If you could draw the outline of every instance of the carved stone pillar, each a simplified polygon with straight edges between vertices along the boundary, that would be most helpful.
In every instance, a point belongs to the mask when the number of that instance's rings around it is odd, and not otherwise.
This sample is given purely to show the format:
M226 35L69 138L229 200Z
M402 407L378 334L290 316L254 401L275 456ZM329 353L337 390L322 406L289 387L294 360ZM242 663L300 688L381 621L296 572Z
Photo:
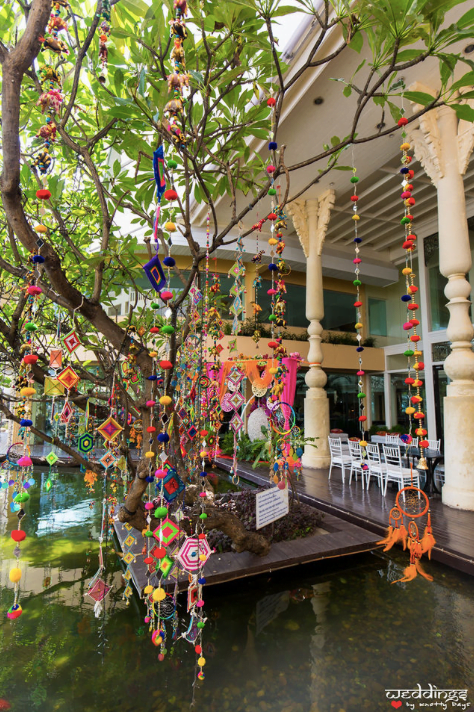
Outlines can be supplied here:
M325 388L327 377L321 366L323 359L321 344L321 336L323 329L321 322L324 316L322 265L321 258L322 248L331 210L335 200L335 192L329 189L318 199L294 201L287 206L288 212L291 216L307 260L306 279L306 317L309 322L308 332L309 336L309 351L308 355L309 369L305 378L308 389L306 393L304 407L304 427L305 437L316 438L314 445L306 444L302 460L303 466L311 468L324 468L329 466L330 460L328 442L329 428L329 404Z
M444 403L445 483L442 494L443 502L450 506L474 511L474 354L471 343L474 333L469 311L471 287L465 276L472 266L466 211L463 178L474 143L474 127L467 122L458 120L454 110L448 107L441 107L430 112L420 119L420 128L409 133L416 155L437 188L438 194L439 259L441 272L448 280L445 290L450 314L447 335L451 343L451 351L444 364L444 369L451 380Z

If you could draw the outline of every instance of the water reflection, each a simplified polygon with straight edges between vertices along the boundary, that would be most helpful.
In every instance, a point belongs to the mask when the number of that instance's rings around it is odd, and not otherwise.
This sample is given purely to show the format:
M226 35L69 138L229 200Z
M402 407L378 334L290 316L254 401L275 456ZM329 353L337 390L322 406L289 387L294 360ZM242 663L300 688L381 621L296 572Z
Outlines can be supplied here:
M34 486L24 526L29 536L22 547L23 617L10 623L4 615L13 597L8 575L14 546L9 534L15 519L5 502L0 506L1 546L0 590L0 698L9 701L12 711L65 712L185 712L195 696L195 709L210 712L375 712L390 709L384 689L432 684L451 688L467 687L474 702L474 629L474 593L471 580L433 562L430 566L436 582L416 581L409 585L389 585L405 565L405 556L366 555L340 563L330 562L222 587L209 587L206 592L207 625L204 632L205 680L193 689L195 658L193 646L182 640L170 646L164 662L159 663L143 622L144 608L135 597L127 609L122 601L123 581L113 542L107 542L107 583L113 585L102 617L95 619L92 601L84 596L88 582L97 570L97 544L90 538L100 522L100 505L90 506L101 494L89 495L78 471L60 473L52 495ZM182 633L188 624L184 598L180 603Z

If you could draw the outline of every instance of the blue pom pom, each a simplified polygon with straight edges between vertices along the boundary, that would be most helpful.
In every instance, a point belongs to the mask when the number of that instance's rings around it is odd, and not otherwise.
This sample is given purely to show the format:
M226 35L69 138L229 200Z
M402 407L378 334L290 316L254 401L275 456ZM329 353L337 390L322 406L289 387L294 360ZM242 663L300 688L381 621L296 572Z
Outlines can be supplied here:
M206 579L204 578L200 578L199 580L198 578L198 582L200 585L204 585L206 583Z
M168 434L166 433L160 433L157 438L159 442L164 443L168 442L169 440L170 439Z
M278 269L277 265L275 263L271 263L268 265L268 269L271 271L277 271Z
M163 264L168 267L172 267L176 264L175 259L170 256L164 257Z
M152 483L154 481L154 477L152 476L148 476L145 478L147 483Z
M364 349L365 348L360 346L356 348L357 353L358 352L362 352Z
M207 475L208 474L204 471L202 471L201 473L200 471L200 476L202 477L206 477Z
M33 421L29 419L21 419L20 422L20 426L23 427L28 427L33 425Z
M268 146L269 150L276 150L278 146L276 142L275 141L271 141Z
M410 302L411 300L411 296L407 294L406 294L401 297L402 302Z
M362 242L362 238L358 237L355 237L353 241L358 244L360 244Z
M279 468L279 466L276 462L273 466L274 471L277 472L278 472Z
M155 381L159 378L158 377L157 375L152 375L146 378L148 379L146 380Z
M409 171L410 170L406 167L404 166L400 169L400 173L405 174L407 174Z
M41 255L34 255L32 259L33 263L37 264L41 264L45 262L45 258Z

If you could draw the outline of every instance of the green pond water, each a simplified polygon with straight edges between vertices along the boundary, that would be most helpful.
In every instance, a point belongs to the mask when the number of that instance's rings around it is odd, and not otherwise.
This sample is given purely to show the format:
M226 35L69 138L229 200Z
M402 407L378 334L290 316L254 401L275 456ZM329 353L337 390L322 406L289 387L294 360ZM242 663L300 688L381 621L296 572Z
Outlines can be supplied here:
M120 563L113 551L115 543L108 541L107 581L113 585L103 617L95 619L92 601L84 596L88 582L97 570L97 538L100 521L100 491L90 496L78 470L59 473L54 488L48 493L41 489L41 475L38 471L23 526L29 536L22 546L22 618L9 622L5 614L14 596L7 574L14 561L10 532L16 521L2 490L0 499L0 711L9 703L12 712L183 712L190 709L208 712L366 712L393 710L384 690L433 685L445 689L469 689L468 699L474 704L474 587L471 579L433 562L425 566L436 577L433 584L419 579L407 585L390 585L407 563L402 551L389 556L378 553L314 565L205 590L207 622L204 632L205 680L194 685L196 656L191 645L180 639L162 663L157 660L158 651L147 636L143 606L136 596L127 608L124 602ZM187 627L186 603L183 596L181 631Z

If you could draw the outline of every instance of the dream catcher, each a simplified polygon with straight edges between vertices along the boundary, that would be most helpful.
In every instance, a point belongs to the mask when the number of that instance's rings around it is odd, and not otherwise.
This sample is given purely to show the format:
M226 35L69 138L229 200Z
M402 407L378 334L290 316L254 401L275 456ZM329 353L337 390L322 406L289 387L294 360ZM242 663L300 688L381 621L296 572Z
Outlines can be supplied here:
M412 485L401 490L397 494L395 506L390 512L389 519L389 525L385 539L376 543L384 546L383 551L389 551L396 543L402 543L404 551L408 548L410 555L410 564L404 569L403 577L391 583L411 581L419 574L428 581L432 581L433 577L425 572L421 564L421 559L424 553L431 559L431 552L436 543L432 530L428 496L419 488ZM420 539L419 525L423 520L426 516L426 523L423 535Z

